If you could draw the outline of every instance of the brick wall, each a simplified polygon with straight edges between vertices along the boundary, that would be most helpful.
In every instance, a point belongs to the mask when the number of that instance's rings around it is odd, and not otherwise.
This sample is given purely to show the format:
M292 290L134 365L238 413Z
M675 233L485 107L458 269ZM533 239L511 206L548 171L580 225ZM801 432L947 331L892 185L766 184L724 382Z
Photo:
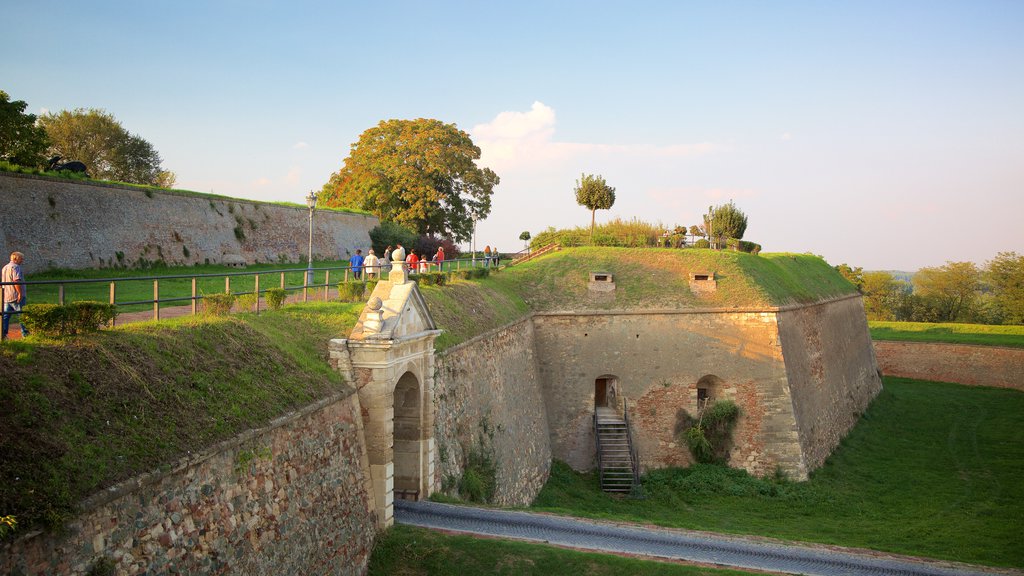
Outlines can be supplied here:
M213 574L247 576L278 576L284 574L364 574L376 532L365 481L367 467L357 395L349 394L323 401L277 421L271 427L246 434L175 466L170 472L142 476L93 497L64 534L36 533L0 545L0 573L33 575L52 574L86 574L101 556L114 561L118 574Z
M548 436L548 422L536 367L532 321L527 318L513 324L481 336L448 350L437 358L434 395L435 402L436 486L448 488L462 475L468 449L481 446L492 451L497 468L495 503L501 505L528 505L546 482L550 470L551 452Z
M885 375L954 383L1009 388L1024 391L1024 349L986 346L933 343L876 341L874 347L880 368Z
M16 250L26 253L25 270L27 274L50 268L97 268L137 264L140 260L165 262L169 264L219 263L236 258L248 263L305 262L308 251L308 209L243 200L200 197L172 191L146 191L125 186L92 183L0 172L0 226L0 256ZM360 247L365 252L369 246L368 231L378 224L374 216L317 211L314 218L313 256L334 260Z

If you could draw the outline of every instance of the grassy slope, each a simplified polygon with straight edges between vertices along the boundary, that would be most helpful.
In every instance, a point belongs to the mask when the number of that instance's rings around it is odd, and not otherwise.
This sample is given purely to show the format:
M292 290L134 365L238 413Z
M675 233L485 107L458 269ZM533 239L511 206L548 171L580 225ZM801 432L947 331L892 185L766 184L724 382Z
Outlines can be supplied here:
M738 470L699 466L688 469L657 471L645 477L646 500L624 500L601 493L593 475L578 475L562 464L554 466L551 478L533 505L536 509L571 515L645 522L674 527L747 534L858 547L967 562L1003 566L1024 567L1024 548L1020 544L1019 518L1024 514L1024 411L1024 394L1014 391L889 378L881 394L826 464L805 483L776 482L753 478Z
M24 528L38 522L58 524L78 501L99 489L234 436L346 387L326 363L328 339L347 333L355 322L360 305L312 303L286 307L278 312L222 318L191 318L127 326L61 341L36 338L6 343L0 350L0 370L5 375L0 398L0 512L15 515Z
M536 544L459 535L449 535L411 526L395 525L381 536L375 546L369 569L369 575L440 576L510 575L517 576L526 574L543 575L585 574L591 576L615 576L625 574L644 576L724 576L750 573L641 560L596 553L583 552Z
M869 327L873 340L935 342L1016 347L1024 347L1024 326L1015 326L945 323L892 322L869 321Z

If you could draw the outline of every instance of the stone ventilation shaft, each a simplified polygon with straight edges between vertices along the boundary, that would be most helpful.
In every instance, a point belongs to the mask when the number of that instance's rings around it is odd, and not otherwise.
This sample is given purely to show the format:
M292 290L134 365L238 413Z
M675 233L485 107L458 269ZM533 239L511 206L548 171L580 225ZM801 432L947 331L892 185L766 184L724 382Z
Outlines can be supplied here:
M433 398L434 340L440 334L415 283L409 280L397 261L387 280L378 283L349 338L332 340L330 346L332 364L357 390L362 413L372 487L373 504L380 528L393 524L394 497L417 500L426 498L432 492L433 464L435 459Z

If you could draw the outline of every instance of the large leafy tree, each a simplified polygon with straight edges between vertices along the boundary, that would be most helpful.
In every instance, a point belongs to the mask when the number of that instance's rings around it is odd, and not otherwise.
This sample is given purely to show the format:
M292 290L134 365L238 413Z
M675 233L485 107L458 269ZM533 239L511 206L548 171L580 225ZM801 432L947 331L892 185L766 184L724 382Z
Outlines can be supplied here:
M615 201L615 188L607 185L605 179L598 175L581 174L581 179L577 181L574 189L577 203L590 209L592 213L591 232L591 241L592 243L595 224L595 213L597 209L610 209Z
M36 125L36 115L24 113L28 105L23 101L11 101L9 95L0 89L0 160L24 166L41 166L45 161L45 154L49 144L45 130Z
M355 208L369 211L381 219L405 225L423 235L435 234L450 237L457 241L467 241L472 235L474 220L484 219L490 213L493 190L500 178L490 169L478 167L476 163L480 156L480 149L474 145L469 135L455 126L433 119L399 120L385 120L362 133L341 168L324 186L320 196L325 206Z
M62 156L65 161L73 160L83 162L93 178L168 187L174 184L174 174L161 168L161 157L152 144L139 136L129 133L111 114L99 109L78 109L41 116L39 123L45 130L51 142L49 153Z
M908 283L895 277L891 273L883 271L862 272L860 287L864 295L864 306L868 320L896 320L910 292L910 287Z
M987 265L986 274L987 280L990 286L998 318L1005 324L1024 324L1024 255L1019 255L1014 252L1001 252Z
M944 322L951 322L964 319L969 319L977 301L980 284L980 276L978 268L972 262L948 262L940 267L928 267L920 269L913 277L914 293L924 299L926 304L934 310L935 321Z

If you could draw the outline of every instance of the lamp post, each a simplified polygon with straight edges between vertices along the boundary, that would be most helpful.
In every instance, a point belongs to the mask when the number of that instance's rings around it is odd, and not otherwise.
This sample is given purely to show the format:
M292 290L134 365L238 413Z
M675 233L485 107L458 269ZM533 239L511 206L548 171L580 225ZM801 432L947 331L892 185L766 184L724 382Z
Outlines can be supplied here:
M313 282L312 249L313 227L313 214L315 210L317 201L317 195L314 191L310 191L309 195L306 196L306 202L309 209L309 233L308 256L308 261L306 277L306 285L310 286Z
M471 245L472 251L472 266L475 267L476 265L476 229L477 219L474 214L473 221L473 226L472 247Z

